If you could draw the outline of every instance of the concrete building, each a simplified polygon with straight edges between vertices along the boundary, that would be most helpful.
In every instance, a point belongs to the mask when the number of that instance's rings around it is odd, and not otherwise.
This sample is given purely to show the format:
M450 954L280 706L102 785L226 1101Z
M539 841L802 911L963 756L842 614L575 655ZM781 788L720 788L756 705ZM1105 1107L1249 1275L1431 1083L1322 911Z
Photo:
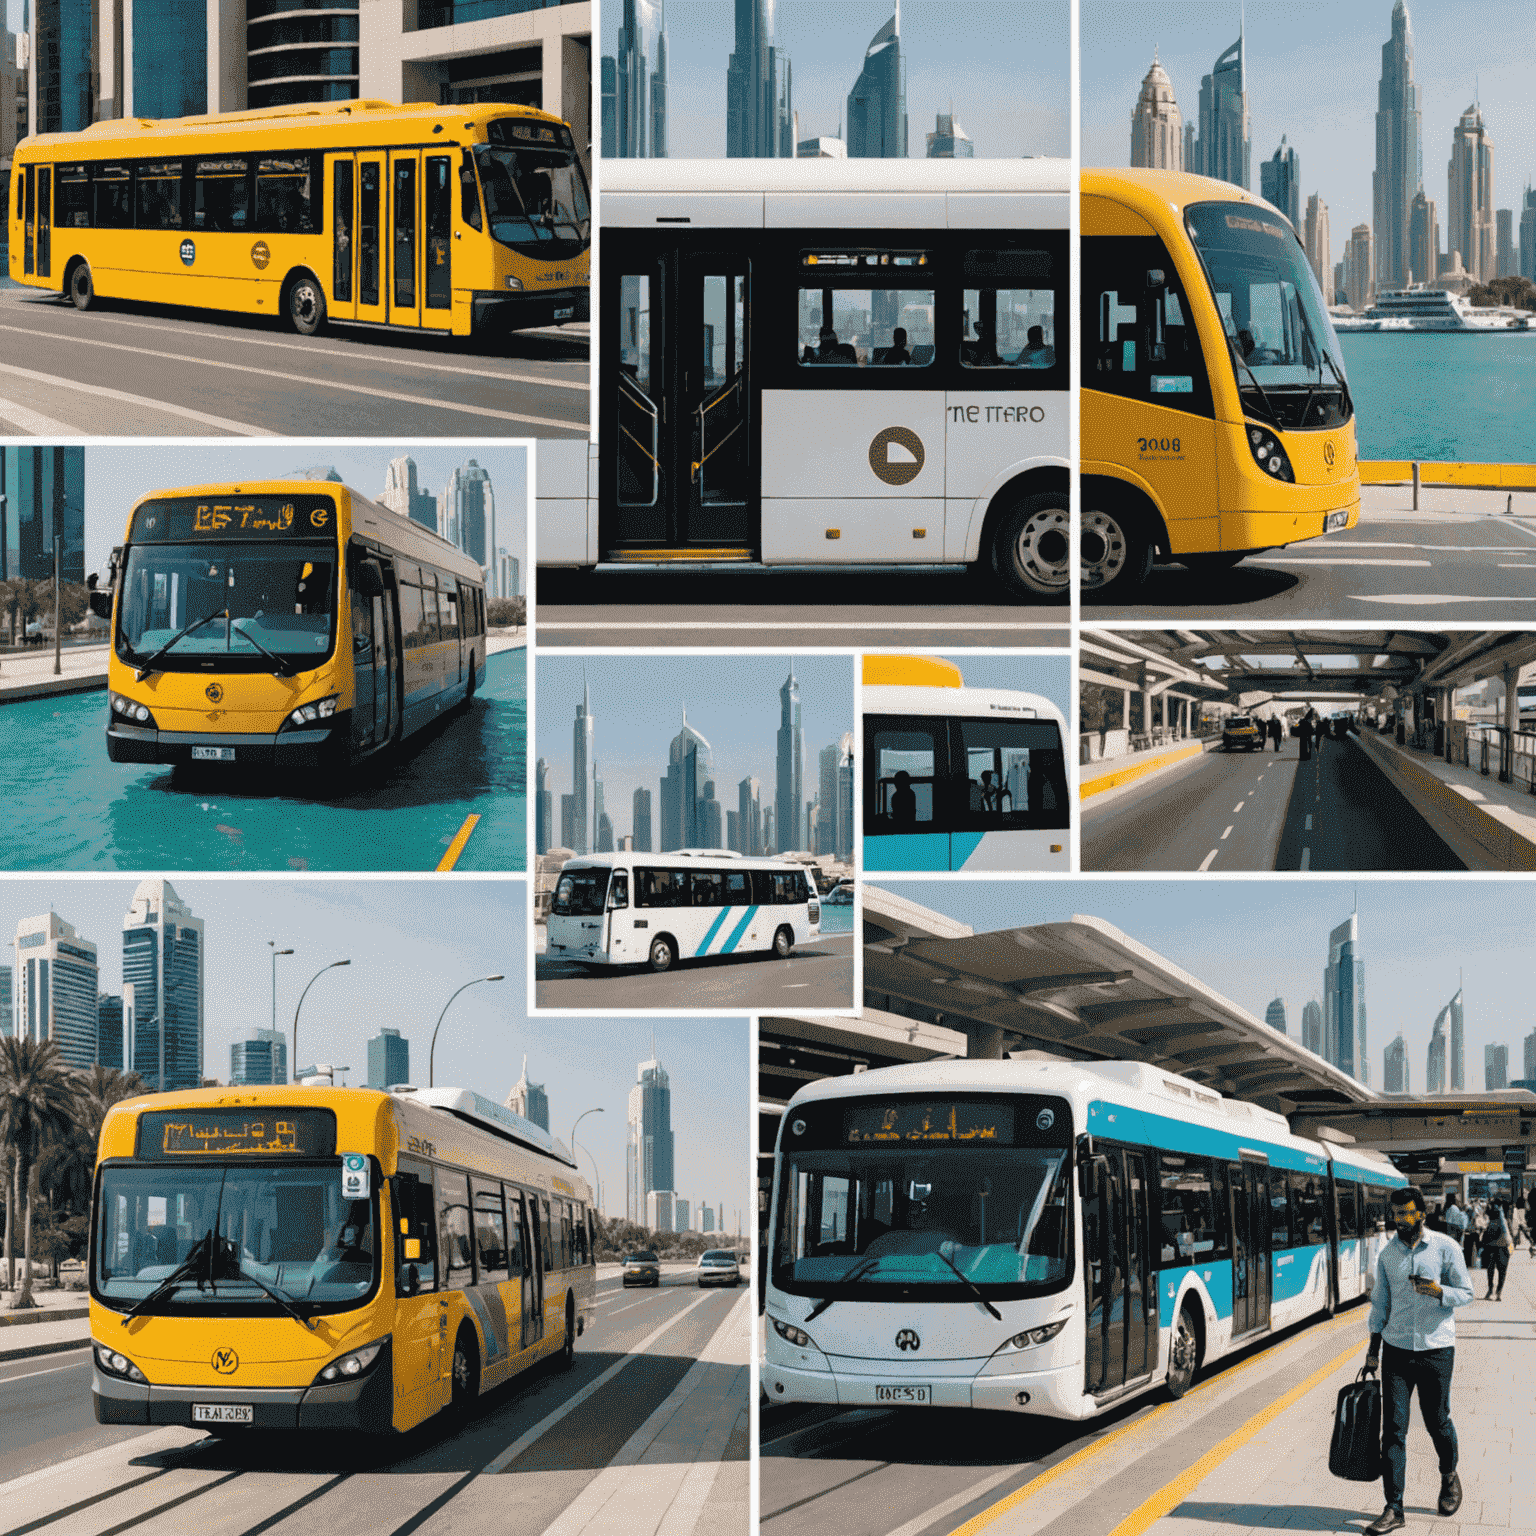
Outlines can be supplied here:
M674 1146L671 1119L670 1078L656 1056L653 1039L653 1056L637 1066L637 1082L630 1091L628 1103L628 1140L626 1156L626 1216L632 1221L642 1220L642 1212L649 1214L649 1196L658 1191L671 1191L674 1179ZM655 1226L659 1223L648 1219L646 1224Z
M936 129L926 135L926 158L969 159L975 157L974 143L955 117L951 114L936 114Z
M410 1082L410 1054L409 1043L397 1028L381 1027L378 1033L367 1041L367 1087L381 1089Z
M553 798L551 784L552 769L548 760L542 757L537 760L535 776L535 852L540 855L547 853L553 844Z
M1130 166L1179 171L1184 170L1184 124L1170 77L1160 63L1155 50L1153 64L1142 81L1137 101L1132 111Z
M901 49L899 0L892 18L876 34L867 48L861 72L847 98L847 142L849 158L906 158L908 153L908 123L906 107L906 65Z
M1536 282L1536 192L1528 185L1523 193L1519 215L1518 244L1519 274Z
M1330 933L1329 961L1325 969L1323 1000L1324 1056L1340 1069L1363 1084L1369 1085L1364 974L1364 966L1359 954L1358 915L1353 914Z
M847 146L841 138L823 135L797 141L795 147L795 158L814 158L847 159Z
M229 1087L286 1084L288 1080L287 1041L283 1031L257 1027L246 1030L244 1038L231 1042Z
M132 1060L124 1066L138 1073L152 1092L199 1087L203 1075L204 1047L205 932L203 920L192 914L166 879L146 879L139 884L124 920L122 973L125 985L125 1010L133 1009Z
M803 849L808 841L802 834L804 748L803 743L802 710L797 680L792 671L780 689L781 723L777 734L775 815L776 841L773 851L781 853Z
M378 499L381 504L397 514L436 532L438 528L438 509L436 497L420 488L416 463L410 456L403 456L390 461L387 469L384 488Z
M53 912L19 920L15 932L15 1027L19 1037L37 1042L55 1041L67 1066L87 1070L98 1060L98 962L96 945L78 934L72 925Z
M1508 1088L1508 1047L1504 1044L1485 1044L1485 1090L1490 1091Z
M1445 1027L1448 1009L1442 1009L1434 1022L1427 1053L1425 1092L1432 1095L1446 1093L1448 1085L1448 1042Z
M1372 255L1372 233L1369 225L1361 224L1354 227L1345 250L1343 266L1343 284L1349 305L1358 313L1370 306L1375 296Z
M1514 212L1509 209L1498 209L1495 214L1496 238L1495 277L1518 275L1518 257L1514 240Z
M1283 1035L1288 1033L1286 1009L1284 998L1277 996L1269 1004L1266 1011L1265 1022L1273 1029Z
M1303 1006L1302 1019L1302 1043L1304 1048L1322 1056L1322 1011L1320 1003L1315 1000L1310 1000Z
M640 1221L653 1231L672 1232L676 1230L675 1223L676 1194L672 1191L653 1190L646 1193L643 1205L643 1216L637 1215L631 1219Z
M1304 225L1304 248L1320 289L1328 301L1332 300L1332 265L1328 209L1318 193L1309 195L1306 206Z
M7 1038L12 1035L14 1026L13 975L11 967L0 968L0 1038Z
M533 1083L529 1080L527 1070L527 1054L523 1056L521 1077L510 1091L506 1101L506 1107L547 1131L550 1127L549 1101L545 1085Z
M667 42L664 7L660 0L619 0L621 15L615 56L603 58L605 89L604 154L622 158L654 158L667 156ZM612 135L611 148L608 133L606 83L611 69L613 84Z
M584 671L582 703L577 707L573 728L573 756L572 823L570 839L562 828L562 842L580 856L591 851L590 835L592 826L590 794L593 770L595 737L595 719L591 711L589 689Z
M794 153L794 128L791 62L774 40L774 0L734 0L735 48L729 59L726 86L726 155L730 158L791 158Z
M60 571L63 582L84 582L84 449L79 447L13 445L0 447L0 580L50 580L54 573L54 540L60 540Z
M1400 1031L1384 1052L1384 1068L1383 1091L1387 1093L1411 1093L1409 1064L1403 1035Z
M1496 256L1494 226L1494 146L1488 134L1479 105L1474 103L1463 112L1454 130L1452 153L1448 166L1447 245L1461 253L1462 265L1478 283L1487 283L1495 274Z
M1418 87L1413 78L1414 47L1411 23L1403 0L1396 0L1391 16L1391 37L1381 47L1381 70L1378 85L1378 107L1375 116L1376 154L1373 182L1374 281L1377 291L1405 287L1410 280L1410 223L1413 201L1423 184L1422 121ZM1420 281L1434 272L1418 269Z
M97 1063L104 1068L122 1071L128 1052L124 1024L124 1000L122 996L102 994L97 999ZM8 982L8 973L0 973L0 978Z
M1299 231L1302 227L1299 186L1299 158L1294 147L1288 147L1285 135L1271 158L1261 163L1261 196L1286 215L1293 227Z
M1211 74L1203 76L1199 95L1199 133L1194 145L1193 164L1186 154L1185 169L1249 189L1250 185L1251 132L1246 87L1244 34L1240 31L1239 39L1218 58Z
M1440 233L1436 203L1420 188L1414 197L1410 212L1408 265L1410 281L1417 283L1430 281L1439 275Z
M652 796L649 789L639 788L634 791L632 803L632 819L631 846L634 851L652 852Z

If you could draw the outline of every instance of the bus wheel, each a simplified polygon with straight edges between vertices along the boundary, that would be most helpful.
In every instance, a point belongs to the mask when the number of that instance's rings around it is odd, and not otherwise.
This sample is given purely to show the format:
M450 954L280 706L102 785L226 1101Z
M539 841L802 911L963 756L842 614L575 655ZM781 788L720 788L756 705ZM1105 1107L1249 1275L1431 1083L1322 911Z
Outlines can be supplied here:
M1071 576L1070 561L1069 509L1065 492L1045 492L1023 497L1004 510L996 528L991 558L996 575L1007 589L1019 596L1066 597Z
M327 314L325 298L319 282L310 274L301 272L288 285L285 304L285 311L290 325L299 335L314 336L324 327Z
M87 262L81 260L71 270L68 282L68 294L75 308L82 312L92 309L96 301L91 273Z
M565 1334L559 1361L559 1370L570 1371L574 1365L575 1327L574 1306L572 1298L567 1296L565 1310Z
M479 1366L478 1353L471 1331L466 1327L460 1329L455 1341L452 1365L452 1390L451 1406L455 1417L464 1417L477 1396L479 1388Z
M786 926L781 926L774 935L773 950L776 957L782 959L789 959L793 946L793 934L791 929Z
M1169 1395L1176 1400L1185 1395L1192 1385L1198 1368L1200 1351L1198 1337L1190 1310L1186 1304L1180 1311L1172 1339L1167 1384Z
M1082 591L1121 597L1142 586L1151 570L1154 552L1152 545L1136 520L1116 508L1084 506L1081 519L1080 576Z
M649 950L649 965L653 972L662 973L670 970L677 960L677 950L675 942L668 935L657 935L652 939Z

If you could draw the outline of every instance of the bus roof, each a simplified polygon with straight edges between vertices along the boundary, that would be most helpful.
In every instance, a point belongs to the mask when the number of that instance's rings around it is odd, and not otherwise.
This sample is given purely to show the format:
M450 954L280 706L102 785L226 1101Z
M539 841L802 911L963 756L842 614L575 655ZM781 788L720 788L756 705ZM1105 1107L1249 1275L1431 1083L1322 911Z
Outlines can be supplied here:
M865 713L924 716L941 715L966 719L1048 719L1065 728L1065 718L1061 710L1047 698L1023 691L949 686L932 687L889 685L870 685L866 683L863 699Z
M728 192L768 193L831 192L842 194L1029 193L1067 194L1070 189L1070 162L1065 158L1032 157L1017 159L947 160L907 159L721 159L717 160L629 159L604 161L602 193L682 194Z
M893 685L958 688L963 687L963 678L959 667L950 662L933 657L886 655L865 655L862 680L865 686L889 686Z
M1081 174L1082 194L1107 197L1136 211L1154 225L1166 220L1170 212L1180 216L1189 205L1213 201L1244 202L1273 213L1289 225L1289 218L1270 203L1241 187L1225 181L1188 173L1142 168L1084 169Z
M680 861L701 865L719 864L725 867L769 868L783 870L804 870L806 866L798 862L771 856L748 856L726 849L681 849L662 852L628 851L576 855L567 860L563 868L593 866L613 868L626 868L638 863L649 865Z

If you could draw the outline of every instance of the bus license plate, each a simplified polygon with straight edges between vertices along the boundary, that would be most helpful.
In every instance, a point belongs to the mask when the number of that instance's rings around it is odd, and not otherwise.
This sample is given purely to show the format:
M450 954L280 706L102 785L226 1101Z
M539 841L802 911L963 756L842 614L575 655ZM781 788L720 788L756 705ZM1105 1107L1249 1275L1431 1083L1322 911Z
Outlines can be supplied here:
M191 751L192 760L209 761L224 761L231 762L235 760L236 753L234 748L200 746L192 746Z
M1340 509L1329 513L1325 515L1324 533L1346 529L1348 519L1348 509Z
M875 1399L877 1403L888 1403L918 1405L931 1405L931 1387L926 1385L875 1385Z
M253 1423L253 1406L246 1404L222 1404L216 1405L194 1404L192 1408L193 1423L228 1424Z
M556 308L553 312L555 321L569 320L574 317L574 306Z

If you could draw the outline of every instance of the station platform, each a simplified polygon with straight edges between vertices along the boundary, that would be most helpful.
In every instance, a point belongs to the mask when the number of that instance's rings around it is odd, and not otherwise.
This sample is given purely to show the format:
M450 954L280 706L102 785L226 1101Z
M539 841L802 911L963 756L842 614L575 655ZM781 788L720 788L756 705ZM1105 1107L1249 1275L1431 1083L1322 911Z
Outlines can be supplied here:
M1175 737L1137 751L1128 747L1079 764L1079 800L1099 799L1129 785L1143 783L1200 754L1219 742L1219 738Z

